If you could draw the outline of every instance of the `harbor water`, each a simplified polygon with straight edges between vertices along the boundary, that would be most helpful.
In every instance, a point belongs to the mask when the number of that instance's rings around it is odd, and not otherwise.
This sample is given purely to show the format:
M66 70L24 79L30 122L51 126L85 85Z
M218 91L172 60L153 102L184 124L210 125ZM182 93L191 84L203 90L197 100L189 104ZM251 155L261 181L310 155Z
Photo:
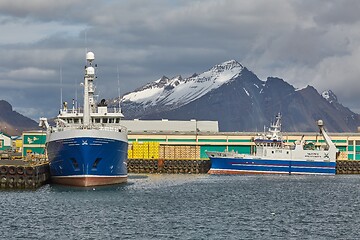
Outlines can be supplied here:
M114 186L89 188L66 187L58 185L45 185L36 190L0 190L1 219L2 239L355 239L359 238L360 220L360 175L312 176L278 175L212 175L158 174L140 175L129 175L128 183Z

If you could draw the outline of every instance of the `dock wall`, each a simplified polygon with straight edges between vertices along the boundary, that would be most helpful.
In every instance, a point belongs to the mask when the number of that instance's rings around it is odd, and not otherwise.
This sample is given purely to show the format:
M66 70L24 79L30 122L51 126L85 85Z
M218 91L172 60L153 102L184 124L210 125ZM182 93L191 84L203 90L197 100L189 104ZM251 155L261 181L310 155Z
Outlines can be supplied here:
M49 169L49 165L46 163L36 165L24 163L20 163L16 160L12 160L12 162L0 163L0 187L3 189L10 188L31 189L39 187L44 184L48 181L50 176Z
M153 159L128 159L127 165L129 173L161 173L176 174L180 173L189 174L205 174L209 171L210 167L210 160L198 160L194 159L180 160L175 160Z
M346 160L338 160L336 166L336 174L360 174L360 161Z

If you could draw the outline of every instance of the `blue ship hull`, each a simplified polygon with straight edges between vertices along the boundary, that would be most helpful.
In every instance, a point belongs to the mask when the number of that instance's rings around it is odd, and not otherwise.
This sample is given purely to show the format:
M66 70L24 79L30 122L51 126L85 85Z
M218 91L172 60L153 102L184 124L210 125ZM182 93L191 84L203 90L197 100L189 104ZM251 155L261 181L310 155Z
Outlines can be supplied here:
M266 159L226 158L214 157L210 157L211 163L211 168L209 171L210 174L254 174L258 173L261 174L271 173L276 174L316 174L335 175L336 171L336 162L318 161L294 160L284 160Z
M52 180L56 183L79 186L89 186L113 184L127 181L127 169L126 162L127 158L128 142L112 139L93 137L75 137L73 138L61 139L47 142L47 152L50 163L50 169Z

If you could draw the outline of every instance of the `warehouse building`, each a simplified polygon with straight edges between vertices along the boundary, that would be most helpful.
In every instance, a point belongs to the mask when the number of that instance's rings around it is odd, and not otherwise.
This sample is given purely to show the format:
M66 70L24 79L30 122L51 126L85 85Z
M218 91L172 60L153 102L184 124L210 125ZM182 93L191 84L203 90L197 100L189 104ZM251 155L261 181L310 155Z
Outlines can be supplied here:
M155 132L219 132L218 121L200 121L193 119L189 121L181 121L164 119L160 120L142 120L136 119L134 120L122 120L121 123L123 125L127 128L129 133L136 132L150 132L148 133Z
M206 151L234 151L248 154L255 152L255 145L252 140L259 134L254 132L219 132L218 121L199 121L195 120L185 121L175 121L163 119L164 120L123 120L121 123L128 128L129 152L129 158L189 159L207 159ZM339 159L347 160L360 160L360 133L328 133L340 151ZM42 131L33 131L29 132L24 132L22 136L23 144L23 157L30 153L34 153L43 154L45 148L46 132ZM302 133L283 133L284 140L288 144L298 141L303 137L306 142L316 147L325 143L322 137L319 133L313 132L306 132ZM0 142L3 149L11 147L10 137L0 134Z

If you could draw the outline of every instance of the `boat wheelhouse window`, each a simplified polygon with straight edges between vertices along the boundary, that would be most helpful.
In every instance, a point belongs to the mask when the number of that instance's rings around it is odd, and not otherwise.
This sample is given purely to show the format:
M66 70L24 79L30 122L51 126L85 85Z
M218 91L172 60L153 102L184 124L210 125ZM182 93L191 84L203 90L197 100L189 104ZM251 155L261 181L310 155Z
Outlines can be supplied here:
M100 118L95 118L94 121L96 123L100 123Z
M108 118L103 118L102 121L102 123L108 123Z
M116 119L112 118L109 118L109 123L114 123L114 120Z
M116 123L120 123L120 118L116 118Z
M72 122L73 124L73 119L67 119L67 122L71 124Z
M74 121L75 124L78 124L79 123L79 119L75 118Z

